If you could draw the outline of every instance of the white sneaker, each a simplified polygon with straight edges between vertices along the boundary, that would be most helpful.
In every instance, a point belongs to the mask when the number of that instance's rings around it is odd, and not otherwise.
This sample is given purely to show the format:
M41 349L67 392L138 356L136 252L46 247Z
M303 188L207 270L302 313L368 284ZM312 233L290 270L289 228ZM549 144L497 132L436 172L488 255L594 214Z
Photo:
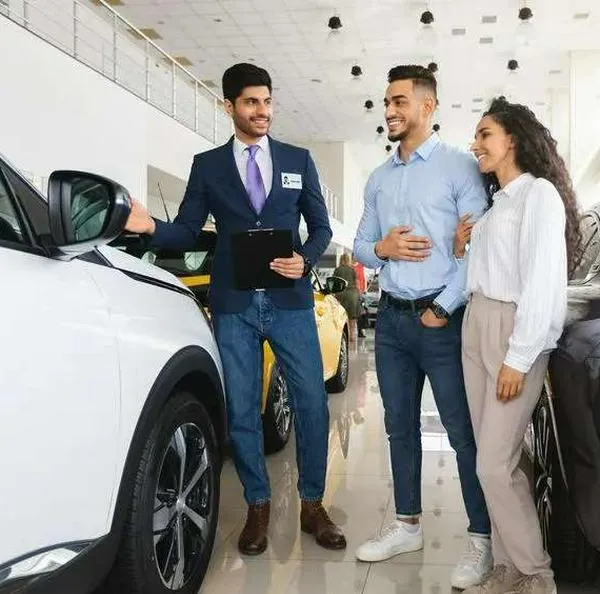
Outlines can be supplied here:
M423 538L421 525L419 524L418 529L415 533L411 533L406 529L407 523L396 520L389 525L385 527L377 538L371 539L362 544L356 551L356 556L358 560L366 562L374 562L383 561L399 554L417 551L423 549Z
M455 588L460 589L464 589L481 584L489 574L492 569L493 563L491 549L491 540L488 538L470 535L466 549L452 573L451 578L451 585Z

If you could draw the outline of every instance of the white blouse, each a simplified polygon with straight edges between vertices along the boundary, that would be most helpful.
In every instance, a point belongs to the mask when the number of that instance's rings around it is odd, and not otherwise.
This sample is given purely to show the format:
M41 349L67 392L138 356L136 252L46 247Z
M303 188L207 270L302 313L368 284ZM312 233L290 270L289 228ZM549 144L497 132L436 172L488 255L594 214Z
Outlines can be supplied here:
M554 348L563 330L567 304L567 259L565 235L566 218L564 206L556 187L547 180L527 173L516 178L493 196L494 205L479 220L473 228L468 259L467 293L481 293L489 299L515 303L517 307L514 326L504 364L526 374L540 354Z

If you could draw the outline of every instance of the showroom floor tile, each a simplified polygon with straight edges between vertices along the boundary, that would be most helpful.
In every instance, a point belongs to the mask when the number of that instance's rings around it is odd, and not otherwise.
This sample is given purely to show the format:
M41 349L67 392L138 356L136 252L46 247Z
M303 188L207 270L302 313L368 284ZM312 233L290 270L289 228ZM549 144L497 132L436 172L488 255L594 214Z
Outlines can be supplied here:
M329 396L331 414L328 481L324 503L335 522L342 526L348 542L347 551L328 551L316 545L313 539L299 530L299 504L296 488L297 476L293 438L283 451L267 458L273 493L269 548L263 555L253 558L239 556L236 545L245 516L245 506L240 485L230 460L226 462L222 477L222 495L219 528L211 564L201 594L318 594L322 593L341 594L444 594L452 592L449 582L450 572L465 546L467 525L454 456L438 417L429 386L425 387L422 408L423 446L423 522L425 546L423 551L399 556L387 562L372 564L356 562L354 549L394 517L389 455L374 364L372 333L352 349L350 381L345 393ZM559 594L598 594L598 589L559 586Z

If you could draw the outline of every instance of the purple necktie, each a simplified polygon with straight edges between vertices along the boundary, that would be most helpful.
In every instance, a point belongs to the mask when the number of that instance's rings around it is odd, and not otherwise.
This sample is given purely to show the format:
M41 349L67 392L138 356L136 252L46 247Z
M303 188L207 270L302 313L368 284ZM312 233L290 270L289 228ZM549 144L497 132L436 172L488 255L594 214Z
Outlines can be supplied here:
M247 179L246 188L251 202L256 212L259 214L263 207L266 200L266 194L263 181L258 164L256 161L256 153L260 147L257 145L252 145L246 148L249 154L247 165Z

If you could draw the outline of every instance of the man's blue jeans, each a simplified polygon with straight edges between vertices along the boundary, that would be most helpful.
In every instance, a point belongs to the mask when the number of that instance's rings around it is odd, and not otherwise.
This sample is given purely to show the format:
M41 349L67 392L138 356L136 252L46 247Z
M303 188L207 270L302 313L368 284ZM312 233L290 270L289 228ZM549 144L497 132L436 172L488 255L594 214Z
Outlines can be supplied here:
M323 367L315 317L313 309L287 310L275 307L265 292L257 291L248 309L242 313L230 314L215 314L213 318L216 337L222 360L225 377L230 439L233 447L233 459L244 490L244 498L249 505L269 501L271 494L264 453L261 411L263 356L262 352L264 339L268 341L275 354L287 384L291 405L295 413L295 424L299 478L298 487L301 499L311 501L321 499L324 491L327 461L329 414L323 376Z
M490 535L490 522L483 493L476 474L476 448L465 391L461 358L461 330L464 308L460 309L452 315L447 326L440 328L425 328L420 320L420 312L398 309L383 296L380 302L376 328L375 345L377 375L385 412L385 425L389 439L396 511L397 515L414 516L421 513L421 477L422 455L420 418L422 389L425 377L429 378L440 417L456 455L463 497L470 523L469 533Z

